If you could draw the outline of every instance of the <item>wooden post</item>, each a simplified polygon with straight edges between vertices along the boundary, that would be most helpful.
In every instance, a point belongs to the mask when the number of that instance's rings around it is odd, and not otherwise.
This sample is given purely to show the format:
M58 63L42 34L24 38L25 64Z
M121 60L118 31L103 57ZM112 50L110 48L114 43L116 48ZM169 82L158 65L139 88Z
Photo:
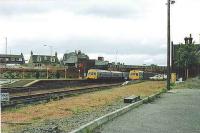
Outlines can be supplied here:
M65 80L66 78L66 67L65 69Z
M21 69L23 69L23 72L22 75L23 73L22 77L24 80L24 68Z
M47 78L48 80L48 67L47 69L47 73L46 71L47 75L46 74Z

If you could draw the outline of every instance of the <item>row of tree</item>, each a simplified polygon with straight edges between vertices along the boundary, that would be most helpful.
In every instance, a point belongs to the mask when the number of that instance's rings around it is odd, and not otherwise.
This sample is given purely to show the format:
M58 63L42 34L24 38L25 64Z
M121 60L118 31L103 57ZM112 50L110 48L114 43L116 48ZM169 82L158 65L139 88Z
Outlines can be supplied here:
M189 77L189 72L190 68L192 68L194 66L199 66L200 64L200 45L195 45L194 42L190 44L180 44L176 51L175 51L176 53L175 66L181 68L183 71L184 69L185 75L184 73L186 79L187 78Z

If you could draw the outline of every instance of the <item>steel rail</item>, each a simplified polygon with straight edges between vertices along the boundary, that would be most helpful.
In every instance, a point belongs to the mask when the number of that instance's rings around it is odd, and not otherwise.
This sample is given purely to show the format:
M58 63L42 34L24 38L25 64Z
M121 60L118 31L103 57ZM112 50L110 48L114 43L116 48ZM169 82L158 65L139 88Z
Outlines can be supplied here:
M90 86L84 87L77 89L66 90L58 91L43 93L34 94L28 95L18 96L14 96L10 97L10 101L8 103L2 104L1 105L2 109L9 107L14 107L20 104L28 104L37 102L47 100L47 102L51 100L60 99L65 98L63 97L71 96L79 94L92 92L100 90L103 90L109 87L109 88L112 87L121 85L123 83L117 83L113 84L103 85L94 86Z

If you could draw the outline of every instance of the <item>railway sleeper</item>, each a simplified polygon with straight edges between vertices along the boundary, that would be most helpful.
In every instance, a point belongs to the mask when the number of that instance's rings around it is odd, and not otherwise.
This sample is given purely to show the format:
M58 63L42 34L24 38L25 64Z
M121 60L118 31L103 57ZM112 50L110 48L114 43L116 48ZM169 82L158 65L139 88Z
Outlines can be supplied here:
M13 97L11 98L9 103L7 103L2 106L4 108L5 106L5 108L9 106L11 107L15 107L18 104L28 104L37 103L42 101L49 102L53 100L57 100L62 99L65 97L70 96L75 96L83 93L94 92L92 91L103 90L111 87L109 86L111 85L107 85L107 86L90 87L85 88L76 90L61 91L59 92L50 93L35 95L31 95L19 97ZM118 85L113 85L113 86L117 86ZM121 84L117 84L119 85Z

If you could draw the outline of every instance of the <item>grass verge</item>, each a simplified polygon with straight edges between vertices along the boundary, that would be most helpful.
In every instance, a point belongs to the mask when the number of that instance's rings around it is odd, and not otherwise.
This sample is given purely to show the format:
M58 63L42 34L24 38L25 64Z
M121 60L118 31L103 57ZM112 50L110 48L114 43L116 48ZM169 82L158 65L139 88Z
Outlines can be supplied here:
M177 89L200 89L200 76L195 78L190 78L188 79L184 82L177 84L172 88Z

